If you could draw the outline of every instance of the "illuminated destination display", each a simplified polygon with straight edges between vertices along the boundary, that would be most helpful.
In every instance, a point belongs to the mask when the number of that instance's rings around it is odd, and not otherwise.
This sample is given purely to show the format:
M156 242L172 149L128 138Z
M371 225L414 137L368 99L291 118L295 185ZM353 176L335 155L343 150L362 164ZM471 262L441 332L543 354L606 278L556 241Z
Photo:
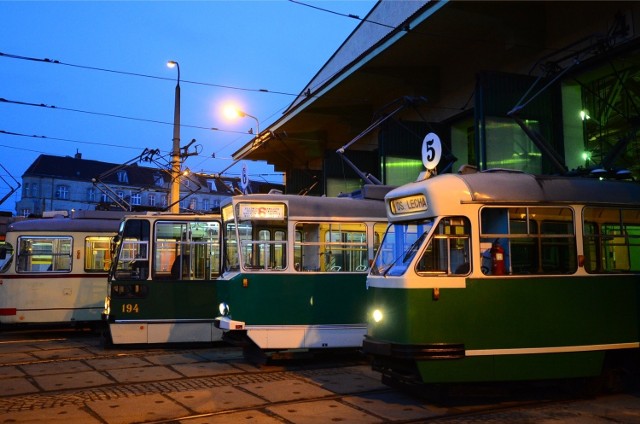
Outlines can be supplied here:
M240 220L259 219L284 219L285 215L285 204L270 204L272 203L262 204L255 203L248 204L244 203L238 205L239 209L238 216Z
M392 199L390 202L391 210L393 214L403 214L424 211L426 211L428 208L427 202L425 196L420 194L396 199Z

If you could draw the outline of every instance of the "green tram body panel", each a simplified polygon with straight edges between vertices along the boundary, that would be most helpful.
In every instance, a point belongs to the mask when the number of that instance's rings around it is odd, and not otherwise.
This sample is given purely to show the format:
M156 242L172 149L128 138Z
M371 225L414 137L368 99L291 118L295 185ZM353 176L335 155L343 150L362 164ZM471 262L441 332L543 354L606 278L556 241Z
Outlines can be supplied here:
M230 306L229 316L234 320L244 321L247 326L258 325L305 325L362 324L366 322L366 303L365 274L287 273L267 273L262 274L239 274L228 281L218 280L219 299ZM246 287L242 286L245 278L247 282Z
M471 382L502 381L543 380L565 378L592 377L600 375L605 355L605 351L589 351L591 352L560 353L517 355L499 355L437 361L420 361L416 364L423 383L448 383Z
M113 288L111 292L109 321L127 320L131 321L144 320L196 320L200 319L213 320L218 314L216 298L216 280L185 280L181 281L169 280L150 280L130 282L124 281L113 282L112 285L130 287L129 293L138 293L122 295L115 294Z
M468 279L466 288L440 289L439 299L434 301L432 289L396 289L368 287L368 304L384 311L384 321L377 323L369 322L368 335L369 339L401 345L438 344L463 344L465 352L480 350L566 347L626 343L637 343L640 339L640 282L637 276L607 275L609 276L496 278ZM534 379L596 375L600 373L605 351L594 350L585 352L510 354L489 354L485 356L466 356L460 359L432 359L416 362L423 382L442 382Z

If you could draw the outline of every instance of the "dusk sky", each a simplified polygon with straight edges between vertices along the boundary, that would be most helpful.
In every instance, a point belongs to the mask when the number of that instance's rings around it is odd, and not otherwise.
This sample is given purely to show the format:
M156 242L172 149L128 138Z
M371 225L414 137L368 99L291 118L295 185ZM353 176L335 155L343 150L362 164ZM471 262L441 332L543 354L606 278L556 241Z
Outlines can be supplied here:
M192 147L198 154L187 159L184 166L194 171L217 173L229 167L231 154L251 139L250 130L263 129L276 120L357 26L360 20L344 15L354 15L364 19L376 1L274 1L45 1L0 1L0 81L0 162L1 166L0 199L4 196L25 171L40 154L72 156L79 152L84 158L121 164L140 156L144 149L159 149L164 156L172 149L174 101L177 71L166 66L168 60L179 62L181 85L181 146L196 140ZM281 182L281 176L263 163L246 162L251 179ZM246 117L230 121L222 114L222 106L231 101L259 121ZM0 205L0 210L14 211L19 192ZM241 168L240 164L226 171L225 176L238 176Z

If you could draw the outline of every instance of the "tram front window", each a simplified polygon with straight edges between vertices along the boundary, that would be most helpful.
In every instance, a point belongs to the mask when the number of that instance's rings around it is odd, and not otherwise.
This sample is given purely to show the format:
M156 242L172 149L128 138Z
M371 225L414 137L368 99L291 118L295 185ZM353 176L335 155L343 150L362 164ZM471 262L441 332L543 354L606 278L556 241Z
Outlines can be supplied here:
M139 219L132 219L125 222L117 238L116 250L117 254L115 265L110 272L110 278L113 280L143 280L147 278L148 274L148 250L150 231L150 225L147 220Z
M380 247L371 271L372 275L394 276L398 276L402 275L406 272L408 265L413 259L424 242L434 223L433 218L419 222L405 223L398 223L390 225L387 231Z
M0 242L0 272L4 273L8 270L12 262L14 251L13 247L10 243L4 242Z

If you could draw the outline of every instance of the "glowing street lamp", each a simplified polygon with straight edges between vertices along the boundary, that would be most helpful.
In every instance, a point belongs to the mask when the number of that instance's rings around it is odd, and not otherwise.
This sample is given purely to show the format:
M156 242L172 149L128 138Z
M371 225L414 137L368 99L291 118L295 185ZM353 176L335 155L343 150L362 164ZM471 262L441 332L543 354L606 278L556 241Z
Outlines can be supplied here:
M180 148L180 68L178 62L174 61L168 61L166 65L170 68L177 68L177 81L175 89L174 121L173 128L172 162L171 177L172 180L170 194L170 202L171 206L170 211L173 213L179 213L180 185L180 171L181 167Z
M256 122L256 129L255 136L259 135L260 132L259 127L259 123L258 119L254 116L240 110L233 106L229 105L224 107L224 112L225 116L229 119L234 119L240 117L248 117L253 118Z

